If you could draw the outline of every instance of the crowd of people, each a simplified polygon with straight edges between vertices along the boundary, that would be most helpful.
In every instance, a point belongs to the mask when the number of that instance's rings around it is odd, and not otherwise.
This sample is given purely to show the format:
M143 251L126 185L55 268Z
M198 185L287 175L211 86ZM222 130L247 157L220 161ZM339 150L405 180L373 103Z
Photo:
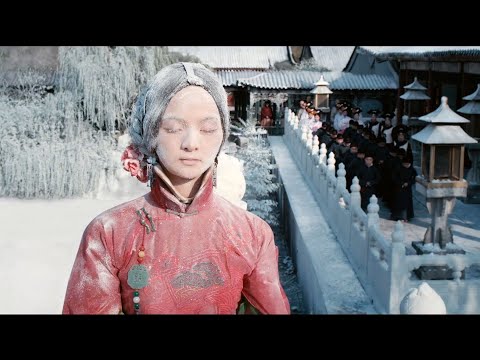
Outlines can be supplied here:
M317 136L320 144L325 143L328 155L332 151L335 156L337 170L340 163L345 164L347 185L349 191L354 177L358 178L361 189L361 206L366 211L371 196L375 195L383 200L384 204L391 210L391 220L409 221L414 216L412 194L412 187L415 183L416 171L413 165L413 157L412 150L409 140L409 127L401 123L393 125L394 114L374 109L368 111L369 118L361 117L362 109L347 102L337 101L335 114L328 121L321 121L320 110L313 107L311 103L301 100L297 114L300 128L307 127L313 136Z

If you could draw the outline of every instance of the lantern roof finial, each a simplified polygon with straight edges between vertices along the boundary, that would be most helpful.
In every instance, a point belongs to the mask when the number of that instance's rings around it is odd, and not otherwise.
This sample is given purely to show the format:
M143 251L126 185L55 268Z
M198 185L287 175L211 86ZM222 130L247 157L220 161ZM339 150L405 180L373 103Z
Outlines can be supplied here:
M434 111L426 115L419 117L419 120L431 123L444 124L449 124L468 123L471 121L459 115L452 110L451 109L448 104L448 98L445 96L441 96L441 103L439 107Z

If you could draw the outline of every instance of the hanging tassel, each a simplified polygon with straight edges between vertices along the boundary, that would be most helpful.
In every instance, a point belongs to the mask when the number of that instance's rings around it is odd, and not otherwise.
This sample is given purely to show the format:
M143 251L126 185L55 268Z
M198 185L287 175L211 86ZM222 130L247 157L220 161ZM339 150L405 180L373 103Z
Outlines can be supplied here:
M215 158L213 173L213 187L216 187L217 185L217 169L218 161L218 157Z
M151 188L152 187L153 177L153 169L152 165L148 163L147 166L147 170L148 186L149 187Z
M147 162L147 171L148 185L151 189L154 177L153 166L154 165L156 164L156 158L154 157L148 157Z

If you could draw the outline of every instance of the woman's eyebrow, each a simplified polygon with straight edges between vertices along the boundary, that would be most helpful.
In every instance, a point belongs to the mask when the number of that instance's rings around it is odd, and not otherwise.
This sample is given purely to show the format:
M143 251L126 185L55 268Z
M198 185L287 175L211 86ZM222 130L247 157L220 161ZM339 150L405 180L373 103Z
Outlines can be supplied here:
M173 120L184 121L184 119L176 116L165 116L167 117L163 117L162 120Z
M213 120L219 120L219 117L217 116L208 116L200 120L202 122Z

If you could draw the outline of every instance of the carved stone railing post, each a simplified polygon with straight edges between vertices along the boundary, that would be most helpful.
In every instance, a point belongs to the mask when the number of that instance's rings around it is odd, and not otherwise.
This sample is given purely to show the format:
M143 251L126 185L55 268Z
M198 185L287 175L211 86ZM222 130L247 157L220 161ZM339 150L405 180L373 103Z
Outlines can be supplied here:
M346 172L345 167L343 163L339 163L339 168L337 172L337 186L336 188L337 192L337 196L341 196L342 192L346 189L346 177L345 179Z
M319 150L319 140L317 135L316 134L313 138L312 155L317 156L318 156Z
M360 187L358 178L355 176L352 181L352 186L351 184L350 189L351 193L350 196L351 207L361 207L361 198L360 191L361 187Z
M367 209L368 214L367 215L367 223L368 227L374 226L378 225L379 221L379 215L378 213L380 208L378 204L378 200L376 196L372 195L370 198L369 203Z
M335 176L335 165L336 159L335 161L334 153L330 151L327 162L328 163L327 168L328 168L328 172L334 176Z
M322 143L320 146L319 164L325 164L326 166L326 157L327 151L325 143Z
M390 277L390 297L388 313L393 314L398 314L400 302L409 287L409 280L410 274L407 267L404 241L405 239L404 226L401 221L397 221L391 236L392 240L389 259L388 258Z

